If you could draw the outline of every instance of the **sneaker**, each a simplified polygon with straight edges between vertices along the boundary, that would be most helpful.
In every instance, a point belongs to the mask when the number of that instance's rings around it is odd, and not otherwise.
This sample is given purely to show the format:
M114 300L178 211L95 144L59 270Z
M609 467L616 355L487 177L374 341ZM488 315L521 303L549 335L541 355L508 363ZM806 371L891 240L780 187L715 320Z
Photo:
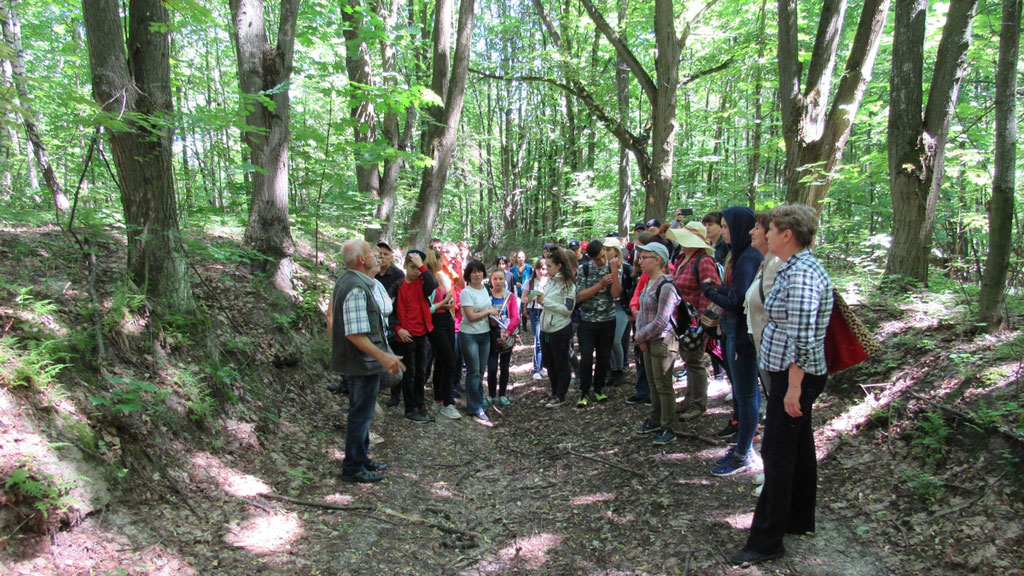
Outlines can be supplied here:
M385 477L378 473L364 469L358 472L352 473L343 473L341 479L346 482L359 483L372 483L380 481Z
M533 381L538 381L542 379L543 377L541 373L539 372L534 372L532 376Z
M623 385L625 381L624 376L624 372L621 370L612 370L609 385L612 387L617 387Z
M578 408L582 408L586 407L589 403L589 399L585 396L583 396L577 401L576 406Z
M684 421L688 420L692 420L698 418L704 414L705 410L693 407L689 407L683 412L679 415L679 419Z
M564 398L559 398L551 398L545 405L546 408L554 408L563 406L566 402Z
M732 461L732 457L734 452L734 446L730 446L722 457L716 459L715 464L716 467L721 466L728 464Z
M491 421L485 412L481 411L481 412L473 416L473 420L479 424L490 427L492 425Z
M730 419L729 423L721 430L716 434L717 437L722 438L727 438L737 433L738 431L738 421Z
M382 436L373 432L369 432L369 440L371 445L374 445L382 443L385 441Z
M733 394L730 390L730 392L728 392L724 398L724 401L727 402L731 402L733 399Z
M427 423L431 421L430 417L424 412L417 411L405 415L405 418L412 421L416 423Z
M457 409L454 405L449 405L444 407L440 410L440 414L448 418L453 420L461 418L461 415Z
M486 407L492 404L493 404L493 398L492 398L485 396L483 399L482 403L483 407Z
M653 440L652 444L657 446L664 445L676 440L676 435L672 431L667 429L663 429L659 435Z
M780 546L777 550L769 553L764 553L753 551L748 548L744 548L730 556L730 562L734 565L738 566L743 565L751 565L770 560L782 557L784 554L784 548Z
M603 402L609 399L607 395L600 392L596 392L595 391L594 396L595 401L599 402Z
M765 482L765 476L764 472L760 472L755 476L753 480L753 484L759 485L763 485Z
M746 457L741 458L734 456L731 461L723 465L715 466L712 471L712 475L722 477L731 476L735 474L745 472L753 468L755 460L749 453Z
M641 435L646 434L653 433L661 430L661 426L654 423L648 417L644 422L636 431L636 433Z
M651 402L650 398L641 398L635 394L625 400L627 404L650 404Z
M497 400L498 405L501 406L508 406L512 403L511 402L506 396L499 396Z
M546 368L542 368L541 373L542 377L548 377L548 371Z
M547 404L549 402L553 400L553 396L549 395L545 395L539 400L538 405L543 406Z

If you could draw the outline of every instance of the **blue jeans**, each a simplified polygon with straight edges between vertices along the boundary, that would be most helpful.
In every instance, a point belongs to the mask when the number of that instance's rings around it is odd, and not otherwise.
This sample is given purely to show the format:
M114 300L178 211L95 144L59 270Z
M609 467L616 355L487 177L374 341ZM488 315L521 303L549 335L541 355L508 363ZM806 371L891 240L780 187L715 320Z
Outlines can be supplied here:
M479 334L468 334L460 331L459 337L462 354L466 364L466 373L465 386L467 397L467 413L472 416L484 412L482 384L483 369L487 366L487 362L490 350L490 332Z
M364 376L346 376L349 388L349 406L345 434L345 455L343 461L343 474L356 474L365 471L365 465L370 462L368 454L369 444L369 429L375 414L375 407L379 391L380 381L380 374Z
M540 373L542 369L542 352L541 339L540 318L542 309L529 309L529 322L533 332L534 340L533 363L533 373Z
M743 458L750 452L754 435L758 426L760 410L760 391L758 387L758 370L756 349L751 345L743 346L741 350L737 350L740 339L750 338L746 333L737 334L738 319L736 314L730 313L722 316L721 325L725 334L725 354L731 376L734 404L738 422L738 437L734 452L736 458Z
M620 306L616 305L616 311L614 335L611 352L611 358L610 367L612 371L620 371L625 369L625 354L626 350L623 346L622 341L624 332L628 322L626 313Z

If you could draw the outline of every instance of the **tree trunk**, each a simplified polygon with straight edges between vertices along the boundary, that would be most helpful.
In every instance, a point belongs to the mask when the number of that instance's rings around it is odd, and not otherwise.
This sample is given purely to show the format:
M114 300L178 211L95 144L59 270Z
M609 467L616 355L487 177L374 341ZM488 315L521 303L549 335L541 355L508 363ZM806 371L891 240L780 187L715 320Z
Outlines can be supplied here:
M14 55L11 61L11 74L17 92L25 130L37 163L46 183L52 194L55 208L62 214L70 210L70 204L57 178L51 165L37 125L37 116L31 104L31 98L28 92L20 25L16 9L17 0L0 0L0 18L2 22L4 39Z
M750 181L747 194L749 208L755 211L760 179L763 131L763 112L762 105L763 83L763 74L764 70L762 64L767 43L766 22L767 0L763 0L758 17L758 57L754 67L754 124L752 132L750 156L748 162L748 172Z
M395 231L394 214L397 198L398 179L403 163L400 158L389 155L384 161L380 184L380 203L374 215L381 224L382 238L389 242L394 241ZM383 136L393 150L404 152L408 151L416 118L416 107L409 105L405 111L405 128L400 130L399 111L389 108L385 111L383 125ZM397 50L388 38L380 40L380 49L382 58L383 82L385 86L398 87L398 65ZM397 24L398 14L398 0L382 0L378 5L378 14L389 30L393 30Z
M630 152L627 146L619 141L618 180L618 191L617 230L624 239L631 230L632 213L631 208L631 174L629 162ZM626 125L628 120L630 100L629 79L629 70L622 56L617 53L616 58L616 96L618 111L618 122L622 125ZM619 35L625 37L628 4L628 0L618 0L618 21L620 25Z
M938 49L926 108L922 119L922 98L926 0L897 0L890 96L890 111L888 125L889 169L893 211L893 239L885 272L886 276L907 277L926 285L928 263L937 204L944 171L944 150L962 79L971 35L971 24L977 0L952 0Z
M190 311L193 306L180 245L171 157L171 134L167 120L172 114L168 31L169 21L168 14L161 0L133 0L130 5L127 50L117 0L83 0L83 14L87 37L94 98L111 118L118 117L124 127L111 134L111 150L117 170L126 225L129 273L134 282L148 295L172 310Z
M273 286L284 292L291 292L294 244L290 231L288 194L289 180L290 101L288 87L293 65L295 31L299 0L281 0L276 49L269 45L264 18L263 0L230 0L242 103L249 111L246 121L250 128L243 132L243 139L249 148L250 163L258 168L251 173L253 189L245 241L267 259L254 262L255 269L268 275ZM267 99L272 100L272 105L265 104Z
M444 109L440 113L440 121L430 124L427 139L429 156L433 159L433 164L424 168L417 204L410 223L412 246L424 246L428 244L438 213L449 169L456 145L456 138L464 100L472 41L475 0L462 0L459 12L456 46L450 81L443 82L447 87L444 100ZM439 73L438 66L447 66L447 35L435 30L434 91L443 80ZM435 28L445 29L441 22L435 21ZM438 5L447 4L450 0L439 0ZM439 7L435 14L439 17L442 11Z
M865 0L846 66L831 106L828 102L846 8L846 0L824 0L805 87L801 89L796 0L779 0L779 45L778 54L781 110L786 152L785 177L787 188L786 199L787 203L802 203L814 206L819 212L826 197L872 72L889 7L890 0Z
M1021 30L1022 0L1003 0L1000 46L996 76L995 113L995 149L993 191L989 209L989 250L986 259L980 297L979 321L984 323L989 332L996 330L1004 325L1006 319L1002 304L1009 264L1013 225L1017 134L1016 109L1016 76Z

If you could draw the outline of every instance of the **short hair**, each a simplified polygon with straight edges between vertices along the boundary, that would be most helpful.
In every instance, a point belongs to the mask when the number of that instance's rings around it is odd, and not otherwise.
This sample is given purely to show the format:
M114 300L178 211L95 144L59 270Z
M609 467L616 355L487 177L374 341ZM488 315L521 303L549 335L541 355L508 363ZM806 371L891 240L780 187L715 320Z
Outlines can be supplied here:
M802 204L788 204L775 206L769 213L772 222L779 231L789 230L793 232L796 243L803 248L812 247L818 228L818 217L816 211L810 206Z
M764 230L768 230L771 220L770 211L759 211L755 213L755 222L761 225Z
M707 213L700 222L706 226L709 223L713 223L721 226L722 216L720 212L715 211Z
M491 276L495 273L501 273L503 277L507 279L507 275L505 270L499 267L494 269L493 269L490 274Z
M370 245L362 239L350 239L343 244L342 251L342 257L346 267L349 269L353 269L358 266L358 258L364 255L367 249L370 249Z
M586 254L592 259L598 257L603 250L604 246L602 241L598 239L594 239L589 242L586 250Z
M478 260L471 260L465 265L463 277L468 284L470 282L472 272L477 271L481 272L486 278L487 272L485 265Z
M443 241L439 238L434 237L429 240L429 244L432 245L438 243L442 243L443 245Z

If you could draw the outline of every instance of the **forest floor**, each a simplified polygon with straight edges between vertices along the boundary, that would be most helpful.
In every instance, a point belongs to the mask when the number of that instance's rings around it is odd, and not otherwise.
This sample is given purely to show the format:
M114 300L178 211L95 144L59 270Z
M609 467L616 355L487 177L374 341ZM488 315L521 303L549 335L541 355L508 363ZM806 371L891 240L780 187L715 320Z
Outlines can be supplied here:
M556 575L767 574L1024 574L1024 506L1020 439L973 418L957 417L921 398L964 408L992 399L1020 406L1023 339L1019 332L996 337L971 336L932 307L935 298L927 293L901 304L854 306L886 346L880 355L831 379L814 412L819 463L818 526L814 535L786 538L786 557L755 567L731 567L726 558L743 544L754 506L752 473L717 479L709 471L728 446L714 435L728 420L724 381L713 382L711 408L675 442L659 448L634 432L649 408L625 403L633 386L610 388L610 400L581 409L538 406L549 382L531 380L529 335L514 353L509 406L491 412L495 426L486 428L467 418L414 425L392 407L371 428L385 439L371 453L391 466L383 483L356 485L341 482L346 397L325 390L331 379L320 361L323 329L298 324L288 330L244 267L204 260L195 296L220 319L209 330L235 333L236 345L194 343L167 328L157 329L141 314L118 320L125 337L109 337L106 361L99 367L78 361L62 372L58 384L16 385L10 371L0 371L0 471L3 477L34 460L39 471L69 467L78 500L47 520L33 514L9 483L0 501L0 574L549 574ZM0 274L6 290L0 302L4 336L27 341L33 334L19 325L62 324L90 328L79 308L88 303L86 271L58 232L0 229ZM110 397L110 383L157 381L169 386L150 409L111 411L97 396ZM187 382L224 374L224 366L234 366L231 402L199 418ZM100 247L99 300L114 298L122 253L114 246ZM13 286L31 286L56 305L30 322ZM17 361L0 355L0 367ZM116 400L127 403L123 386Z

